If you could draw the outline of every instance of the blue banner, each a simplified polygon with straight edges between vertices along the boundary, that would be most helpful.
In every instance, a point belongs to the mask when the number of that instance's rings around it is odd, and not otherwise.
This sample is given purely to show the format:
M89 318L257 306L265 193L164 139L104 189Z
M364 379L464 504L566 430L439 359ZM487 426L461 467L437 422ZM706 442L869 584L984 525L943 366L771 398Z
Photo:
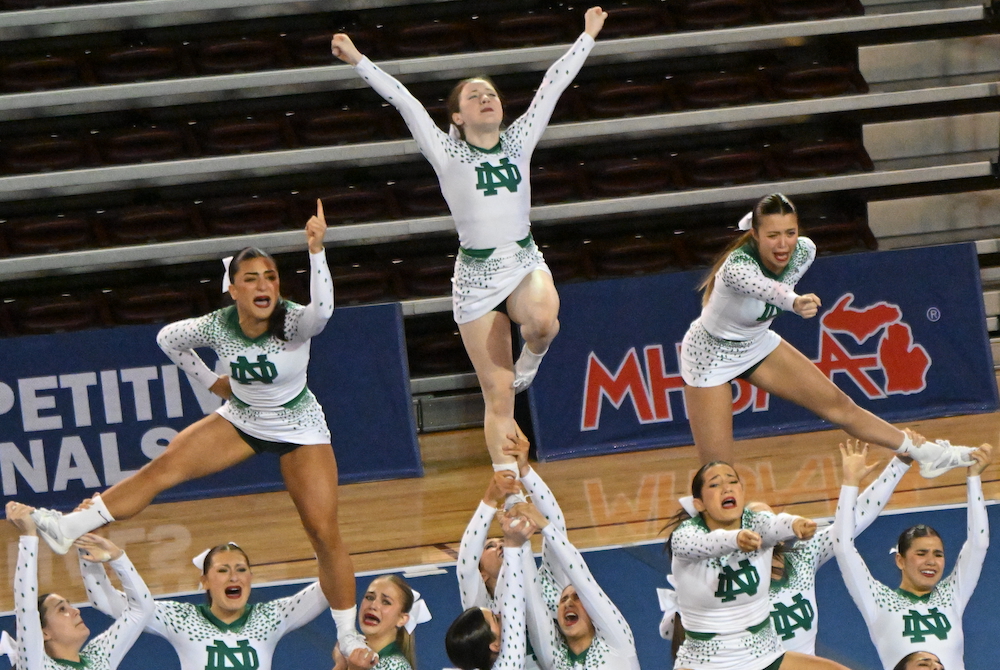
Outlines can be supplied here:
M8 339L0 343L0 471L4 496L35 506L69 507L121 480L163 451L177 432L216 409L223 402L177 369L154 342L159 326L130 327ZM400 306L390 305L337 308L325 330L312 341L308 384L324 408L331 431L341 483L423 475L411 399ZM157 498L158 502L279 490L283 485L276 455L263 454L220 473L169 490ZM202 352L211 368L216 361L212 352Z
M860 405L891 422L997 410L998 398L983 304L976 251L972 243L928 248L819 258L796 288L798 293L817 293L823 303L819 316L808 320L786 313L775 320L773 329L809 358ZM689 325L700 313L700 294L694 289L705 273L700 271L561 285L560 333L553 343L529 392L538 457L545 460L691 444L692 438L685 414L683 384L679 371L679 346ZM741 438L825 429L831 426L800 406L771 397L741 379L734 383L734 435Z

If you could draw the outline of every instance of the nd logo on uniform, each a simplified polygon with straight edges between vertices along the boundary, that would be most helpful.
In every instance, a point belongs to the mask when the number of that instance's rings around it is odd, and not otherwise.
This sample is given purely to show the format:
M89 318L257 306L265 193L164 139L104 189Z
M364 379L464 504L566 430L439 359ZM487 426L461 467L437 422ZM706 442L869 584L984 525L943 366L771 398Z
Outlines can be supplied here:
M719 575L717 590L714 595L721 598L721 602L729 602L735 600L738 595L745 594L752 596L756 594L760 581L759 573L747 558L739 562L739 569L734 569L727 565Z
M259 354L256 362L250 362L245 356L239 356L236 361L231 363L231 377L237 381L246 384L256 382L261 382L265 384L271 384L278 375L276 367L273 363L268 360L266 354Z
M771 615L775 630L782 640L791 640L799 629L810 630L815 617L815 613L812 603L807 599L803 597L800 592L794 596L792 604L788 605L781 603L776 603Z
M763 322L773 318L780 314L783 310L771 304L767 303L766 302L764 311L761 316L757 318L757 322Z
M499 188L506 188L511 193L515 192L522 179L521 173L516 165L510 163L507 157L500 159L500 166L493 166L487 161L480 164L476 169L478 183L476 189L484 191L484 196L496 195Z
M945 640L952 627L946 615L935 608L930 608L927 615L922 615L917 611L911 609L908 614L903 616L904 624L903 637L909 637L912 643L924 642L927 636L932 635L941 640Z
M228 647L223 640L215 640L213 646L206 647L208 658L205 670L258 670L259 662L256 650L250 645L248 640L238 640L236 647Z

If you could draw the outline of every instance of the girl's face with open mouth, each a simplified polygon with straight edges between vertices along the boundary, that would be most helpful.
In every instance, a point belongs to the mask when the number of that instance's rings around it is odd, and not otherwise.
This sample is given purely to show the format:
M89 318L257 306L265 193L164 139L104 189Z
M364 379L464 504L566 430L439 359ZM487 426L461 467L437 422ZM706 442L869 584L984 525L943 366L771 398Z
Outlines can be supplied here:
M202 585L210 593L213 613L218 616L241 612L245 607L251 592L252 573L246 559L240 551L219 551L212 556L212 564L207 573L202 576Z
M716 527L736 528L740 525L745 504L744 492L742 484L735 470L729 464L718 464L705 471L700 499L695 499L695 505Z

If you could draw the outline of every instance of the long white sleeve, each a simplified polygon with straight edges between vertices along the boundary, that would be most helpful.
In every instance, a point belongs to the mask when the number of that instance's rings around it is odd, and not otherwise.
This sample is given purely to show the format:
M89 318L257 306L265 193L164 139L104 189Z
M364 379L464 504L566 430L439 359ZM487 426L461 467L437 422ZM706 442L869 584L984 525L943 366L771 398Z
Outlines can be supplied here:
M80 553L78 559L80 569L89 602L95 609L112 618L120 617L128 603L126 595L122 592L117 590L108 578L106 571L102 563L85 560Z
M322 332L334 312L334 288L331 274L328 265L325 250L314 254L310 252L310 303L301 309L289 309L285 321L285 333L290 342L305 342Z
M547 604L543 598L536 563L529 546L525 546L522 552L523 569L525 577L527 634L538 663L543 670L554 670L554 662L560 652L561 636Z
M219 378L218 374L211 370L194 350L198 348L210 348L216 341L212 336L212 325L216 318L215 312L204 316L181 320L164 326L157 334L157 343L161 349L176 366L207 389L211 387Z
M978 582L989 545L989 529L987 512L984 500L980 475L967 477L967 538L960 552L954 569L949 578L954 581L959 607L964 610Z
M126 554L109 563L120 580L127 599L127 604L121 614L108 629L89 642L81 653L91 657L106 655L107 663L111 670L117 668L154 613L155 603L146 585L137 572Z
M878 610L876 599L881 592L890 590L886 586L874 579L854 543L855 531L855 508L859 487L843 485L841 489L834 525L835 530L834 541L835 554L848 591L870 628Z
M19 670L43 670L46 656L37 603L38 594L37 579L37 562L38 538L34 536L20 536L19 549L13 588L17 629L17 642L18 656L21 663Z
M306 624L314 619L328 608L329 604L322 590L318 581L309 585L293 595L257 605L262 608L271 610L280 621L277 631L279 637Z
M521 480L533 503L543 516L566 537L567 529L565 518L556 498L545 482L533 469L529 468L529 471ZM546 542L542 544L542 564L538 572L538 581L543 599L549 609L550 613L554 616L557 608L559 595L563 588L570 583L570 579L561 570L557 562L550 560Z
M486 542L490 526L497 510L481 500L475 513L464 531L459 549L456 570L459 585L461 602L463 610L472 607L490 607L492 599L489 594L480 572L479 565Z
M493 670L523 670L526 654L526 616L525 577L523 569L523 547L505 546L503 564L498 581L496 605L501 615L501 643L499 656L492 666Z

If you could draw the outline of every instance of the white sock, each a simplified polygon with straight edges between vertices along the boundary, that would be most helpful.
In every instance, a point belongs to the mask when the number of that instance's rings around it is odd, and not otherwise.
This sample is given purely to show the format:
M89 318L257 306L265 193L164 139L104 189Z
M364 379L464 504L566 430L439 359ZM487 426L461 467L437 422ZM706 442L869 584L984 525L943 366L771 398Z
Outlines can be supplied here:
M351 608L342 610L330 609L331 614L336 626L338 639L342 639L343 636L351 634L357 635L355 624L357 616L357 606L352 606Z
M520 479L519 472L519 468L516 462L512 462L508 463L493 463L493 468L494 472L510 471L514 473L515 478L519 480Z
M542 353L533 353L526 343L521 351L515 367L517 372L524 374L536 372L542 359L547 352L547 348Z
M904 439L901 445L895 450L897 454L904 455L909 455L914 446L911 439L908 435L904 433Z
M60 527L65 537L75 539L115 520L107 508L101 496L94 496L92 505L87 509L67 514L62 517L59 522Z

